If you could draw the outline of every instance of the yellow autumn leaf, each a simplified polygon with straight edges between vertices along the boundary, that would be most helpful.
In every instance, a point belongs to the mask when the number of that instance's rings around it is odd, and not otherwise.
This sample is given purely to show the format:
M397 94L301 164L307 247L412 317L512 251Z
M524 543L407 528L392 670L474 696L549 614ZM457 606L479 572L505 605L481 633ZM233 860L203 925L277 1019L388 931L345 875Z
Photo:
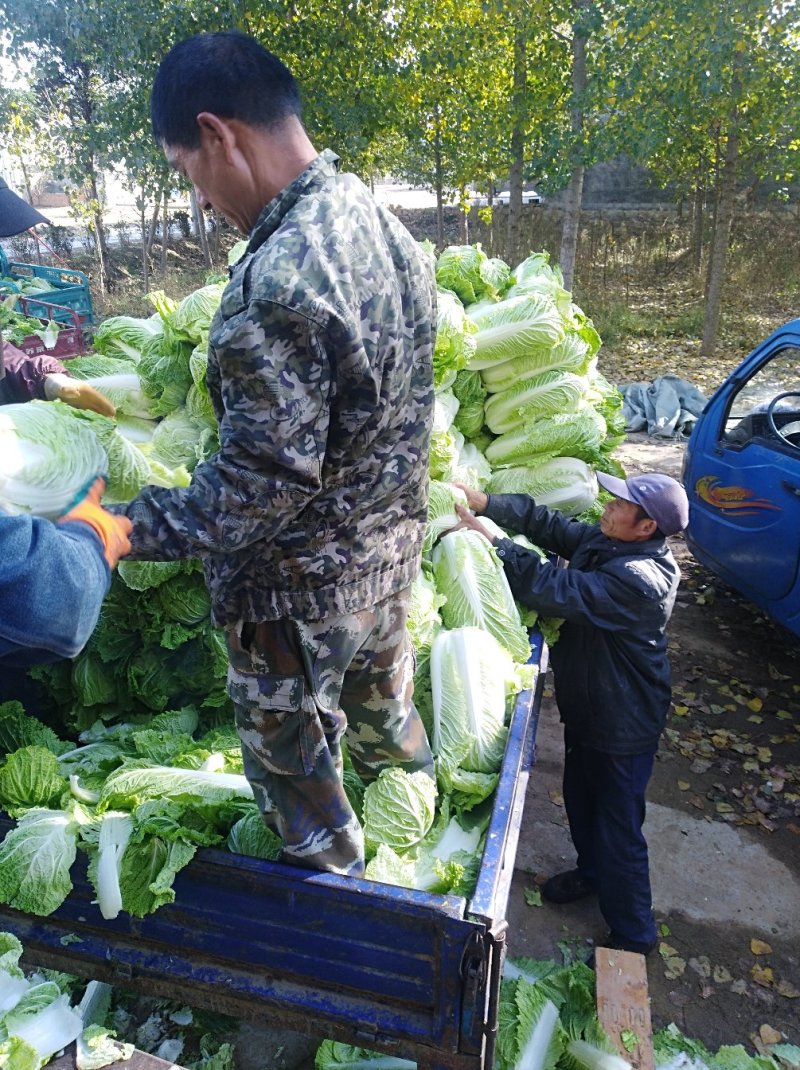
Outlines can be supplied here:
M753 714L747 718L748 722L759 724L763 723L763 718L759 715Z
M688 781L682 780L678 780L677 785L681 791L685 791L690 790L691 785Z
M751 938L750 945L751 953L755 955L763 955L772 953L772 946L766 942L756 938Z
M792 714L788 711L781 709L776 712L776 718L783 720L792 720Z
M791 982L784 980L779 981L775 987L777 992L785 998L794 999L800 998L800 991Z
M764 987L771 987L774 983L774 975L771 967L764 967L757 964L750 970L750 976L754 982Z
M685 716L689 713L689 708L684 705L674 705L674 711L677 716Z
M761 711L763 706L762 700L757 695L747 701L746 705L753 711L757 713Z
M723 802L716 802L716 813L730 813L734 812L734 807L730 804Z
M758 1033L762 1044L769 1045L780 1043L783 1038L783 1034L764 1022L759 1028Z
M770 748L764 747L757 747L756 751L759 762L768 763L772 761L772 752Z

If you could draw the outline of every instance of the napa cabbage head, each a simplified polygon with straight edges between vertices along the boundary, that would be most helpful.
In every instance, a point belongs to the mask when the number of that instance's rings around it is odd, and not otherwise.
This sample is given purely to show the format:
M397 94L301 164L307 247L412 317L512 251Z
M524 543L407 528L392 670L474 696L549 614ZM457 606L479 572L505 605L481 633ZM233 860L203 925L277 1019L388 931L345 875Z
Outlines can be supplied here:
M536 504L559 510L568 516L576 516L593 506L598 494L597 481L593 469L581 459L574 457L555 457L526 466L518 466L494 470L486 488L490 494L527 494L534 498Z
M127 316L116 316L105 319L95 330L92 347L99 353L111 357L121 357L138 364L144 346L155 336L163 333L163 324L158 320L139 318Z
M407 627L417 660L428 655L435 635L443 625L439 611L446 598L436 590L432 576L426 567L423 567L411 585L411 589Z
M563 340L565 333L561 315L553 301L547 296L536 293L525 293L479 309L471 309L469 315L477 327L475 355L468 364L469 370L479 370L518 356L535 347L553 347Z
M420 770L409 773L400 766L393 766L382 770L377 779L366 786L363 803L363 825L366 850L373 855L381 842L399 852L409 849L426 836L434 821L437 790L435 781L426 773Z
M460 300L452 291L439 289L437 293L437 327L435 347L433 356L434 386L438 391L447 382L452 382L458 372L465 367L474 352L475 346L474 336L476 328L468 317Z
M512 277L514 281L508 291L507 297L529 293L540 293L550 298L557 307L565 322L571 321L572 295L565 289L563 276L560 267L549 265L549 254L541 252L530 256L514 269Z
M507 738L506 717L509 689L517 675L512 658L493 636L481 628L447 628L439 633L433 643L430 666L433 704L433 729L430 742L436 762L438 778L443 791L447 794L459 785L453 783L458 770L483 774L495 774L501 766Z
M75 410L59 402L33 401L3 406L0 410L0 509L13 514L27 513L55 520L69 509L78 496L85 492L97 476L107 476L109 467L105 451L94 432L81 421L70 417Z
M479 434L484 424L484 408L487 392L482 380L480 373L466 370L459 371L453 384L452 390L454 395L459 402L459 407L453 422L467 439L471 439Z
M429 448L429 470L432 480L451 480L458 463L458 455L464 444L464 435L452 424L460 404L450 390L446 390L437 395L434 407L434 419Z
M225 283L212 283L194 291L181 300L170 317L168 330L176 338L189 340L195 345L207 339L212 318L220 303L225 287Z
M502 269L508 270L506 266L487 257L480 244L473 245L449 246L443 250L436 263L436 280L439 287L453 291L464 305L470 305L484 298L497 298L501 289L508 282L508 276Z
M483 454L474 443L463 443L459 450L455 466L450 469L448 476L453 482L461 483L474 489L483 489L491 477L492 472L491 467Z
M531 654L528 632L522 623L501 562L495 550L483 536L472 530L466 529L451 532L441 538L431 554L437 588L447 599L441 610L442 618L448 628L478 627L494 636L507 650L515 662L525 663Z
M587 383L585 379L560 370L553 370L525 379L505 390L490 397L485 406L485 420L492 433L499 435L542 417L559 413L574 412L580 408Z
M213 452L218 441L213 431L205 424L199 424L184 406L180 406L158 423L147 451L148 456L157 460L169 468L185 467L190 473L199 461Z
M69 418L77 422L85 423L91 428L107 456L107 484L103 500L114 502L128 501L135 497L144 486L149 484L167 487L188 485L190 481L189 471L182 464L171 468L154 456L150 456L150 442L138 442L126 433L122 420L118 425L114 420L89 410L68 409ZM153 424L153 435L157 428Z
M567 333L563 340L553 347L542 345L532 347L521 354L494 365L482 369L480 373L483 384L489 394L499 393L515 386L520 380L543 374L552 370L560 370L580 376L588 375L592 367L592 356L589 345L577 333Z
M144 346L138 368L143 390L149 400L151 413L155 416L166 415L185 402L187 394L193 383L189 362L193 346L191 342L172 339L164 335L155 338Z
M427 557L441 535L457 525L460 519L455 511L455 505L459 504L466 508L468 504L465 493L460 489L445 481L431 480L429 490L428 509L426 529L423 545L423 554Z
M606 435L606 425L603 417L589 405L576 412L544 417L499 436L486 447L486 456L493 468L523 465L535 459L557 456L575 456L591 463L599 460Z

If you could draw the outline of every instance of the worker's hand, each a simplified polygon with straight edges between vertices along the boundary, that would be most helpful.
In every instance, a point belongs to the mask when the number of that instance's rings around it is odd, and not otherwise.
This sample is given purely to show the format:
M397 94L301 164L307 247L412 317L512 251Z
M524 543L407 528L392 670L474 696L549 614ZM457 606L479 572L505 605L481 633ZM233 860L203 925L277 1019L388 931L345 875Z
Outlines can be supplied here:
M105 487L105 481L99 477L93 483L86 496L66 514L59 519L59 523L78 521L84 523L91 527L103 542L104 556L110 568L114 569L120 558L131 552L130 536L132 529L132 523L127 517L114 515L103 509L99 503Z
M488 504L488 495L484 492L470 487L462 483L454 482L452 485L460 489L465 494L470 510L474 513L479 514L485 511Z
M458 525L451 530L455 531L468 529L476 532L483 536L486 540L492 543L495 535L489 532L471 512L459 504L456 504L455 509L460 521Z
M57 398L74 408L91 410L107 417L115 417L116 409L112 402L88 383L60 375L57 377L48 375L45 386L48 396ZM48 380L53 381L54 389L48 389Z

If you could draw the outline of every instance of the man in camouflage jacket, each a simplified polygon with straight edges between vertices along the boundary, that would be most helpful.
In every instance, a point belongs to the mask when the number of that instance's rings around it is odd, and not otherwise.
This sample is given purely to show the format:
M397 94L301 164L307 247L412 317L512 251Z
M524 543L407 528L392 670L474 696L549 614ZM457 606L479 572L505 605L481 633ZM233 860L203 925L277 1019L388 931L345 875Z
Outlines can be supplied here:
M419 569L427 502L428 447L433 411L432 366L436 313L432 265L399 220L379 206L356 176L339 173L333 152L316 153L300 121L296 84L284 65L248 36L228 32L199 35L175 45L159 67L152 98L153 129L171 164L194 184L201 206L213 205L250 238L245 253L235 265L210 332L208 382L220 429L221 451L197 467L189 488L148 488L124 509L133 522L134 557L159 560L200 557L212 597L214 621L226 629L230 661L228 684L243 749L245 770L266 820L283 836L285 861L314 868L359 875L364 867L362 830L341 785L341 736L359 772L369 781L390 763L434 775L430 748L411 696L413 664L405 626L410 585Z

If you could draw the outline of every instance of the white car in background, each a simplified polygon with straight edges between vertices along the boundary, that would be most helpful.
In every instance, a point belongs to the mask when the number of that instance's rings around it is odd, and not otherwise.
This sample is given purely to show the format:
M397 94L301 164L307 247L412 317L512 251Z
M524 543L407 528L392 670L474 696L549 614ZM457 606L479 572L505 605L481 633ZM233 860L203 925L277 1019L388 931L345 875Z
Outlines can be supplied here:
M536 190L532 189L522 190L522 204L538 205L542 203L543 198ZM508 206L510 203L510 191L506 189L495 194L493 200L493 205L499 205ZM484 193L476 194L472 196L471 205L478 207L483 207L489 205L488 196Z

